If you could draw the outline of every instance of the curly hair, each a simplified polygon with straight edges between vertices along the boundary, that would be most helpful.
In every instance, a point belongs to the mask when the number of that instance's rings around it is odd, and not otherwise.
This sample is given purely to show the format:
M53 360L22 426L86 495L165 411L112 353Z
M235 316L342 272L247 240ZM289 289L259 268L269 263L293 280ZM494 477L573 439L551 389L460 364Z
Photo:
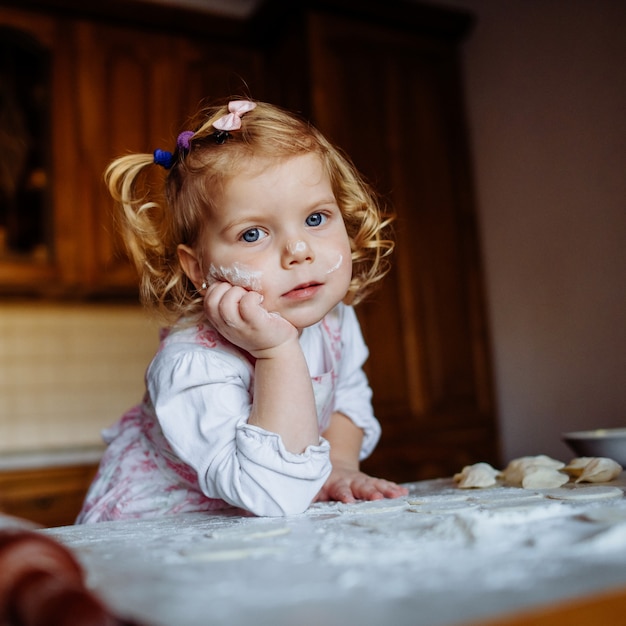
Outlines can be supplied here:
M330 178L331 186L345 223L352 251L352 277L345 301L354 304L362 300L389 270L389 256L395 246L390 233L393 216L383 210L378 196L357 170L349 158L333 145L314 127L301 117L271 104L256 101L256 107L243 116L241 129L231 133L223 143L216 143L213 123L228 112L226 104L209 107L196 116L188 149L177 148L164 181L154 180L154 154L130 154L114 160L105 170L105 179L110 192L119 208L118 223L129 254L139 273L141 302L155 313L165 325L171 325L181 318L197 319L202 313L203 299L184 272L178 259L177 248L181 243L194 248L203 230L207 210L214 208L226 181L241 170L241 162L252 157L283 159L307 153L317 154Z

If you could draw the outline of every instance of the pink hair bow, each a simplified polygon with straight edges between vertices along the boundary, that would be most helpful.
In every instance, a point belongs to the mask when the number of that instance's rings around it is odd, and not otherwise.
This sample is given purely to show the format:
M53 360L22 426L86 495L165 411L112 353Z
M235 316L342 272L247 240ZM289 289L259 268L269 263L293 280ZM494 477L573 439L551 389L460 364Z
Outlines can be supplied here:
M256 107L256 103L246 100L230 101L228 107L229 113L223 116L213 123L213 127L221 131L231 131L241 129L241 116L246 113L252 110Z

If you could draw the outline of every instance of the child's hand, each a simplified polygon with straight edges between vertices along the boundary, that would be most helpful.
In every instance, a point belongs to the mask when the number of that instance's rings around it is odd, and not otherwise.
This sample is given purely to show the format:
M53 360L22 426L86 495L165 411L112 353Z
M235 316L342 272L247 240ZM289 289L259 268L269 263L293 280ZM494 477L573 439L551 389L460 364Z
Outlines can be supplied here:
M360 471L356 470L338 467L333 467L331 474L317 496L315 501L328 501L333 500L348 503L353 503L357 500L379 500L385 498L397 498L408 494L408 489L393 482L372 477Z
M230 342L245 350L257 358L271 357L276 348L298 337L297 329L293 325L276 313L270 313L262 307L262 294L225 282L218 281L209 286L204 300L204 310L207 317L216 330Z

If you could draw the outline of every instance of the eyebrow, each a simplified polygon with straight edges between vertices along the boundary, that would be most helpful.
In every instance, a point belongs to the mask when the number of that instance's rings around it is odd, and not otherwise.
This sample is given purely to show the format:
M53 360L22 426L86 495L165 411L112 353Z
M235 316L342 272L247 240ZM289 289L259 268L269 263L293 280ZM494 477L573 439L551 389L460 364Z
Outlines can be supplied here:
M253 213L249 216L246 216L241 218L237 218L229 222L220 230L220 234L223 234L233 230L237 229L246 224L250 223L254 223L261 222L262 220L255 218Z
M225 233L249 223L253 224L258 223L263 223L264 219L256 216L254 212L249 215L245 215L239 218L236 218L227 223L220 231L221 234ZM306 213L315 212L315 210L322 207L331 205L338 208L337 209L341 212L337 201L334 195L315 201L302 212Z

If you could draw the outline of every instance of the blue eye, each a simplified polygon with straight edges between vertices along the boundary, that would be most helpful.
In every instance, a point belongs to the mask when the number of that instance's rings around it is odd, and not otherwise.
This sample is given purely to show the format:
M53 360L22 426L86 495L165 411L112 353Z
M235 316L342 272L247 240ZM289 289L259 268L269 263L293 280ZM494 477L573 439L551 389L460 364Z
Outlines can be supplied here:
M327 220L326 216L321 213L313 213L307 217L306 222L307 226L316 227L321 225Z
M256 242L263 238L265 234L261 229L257 228L252 228L243 233L242 238L245 242L252 243Z

